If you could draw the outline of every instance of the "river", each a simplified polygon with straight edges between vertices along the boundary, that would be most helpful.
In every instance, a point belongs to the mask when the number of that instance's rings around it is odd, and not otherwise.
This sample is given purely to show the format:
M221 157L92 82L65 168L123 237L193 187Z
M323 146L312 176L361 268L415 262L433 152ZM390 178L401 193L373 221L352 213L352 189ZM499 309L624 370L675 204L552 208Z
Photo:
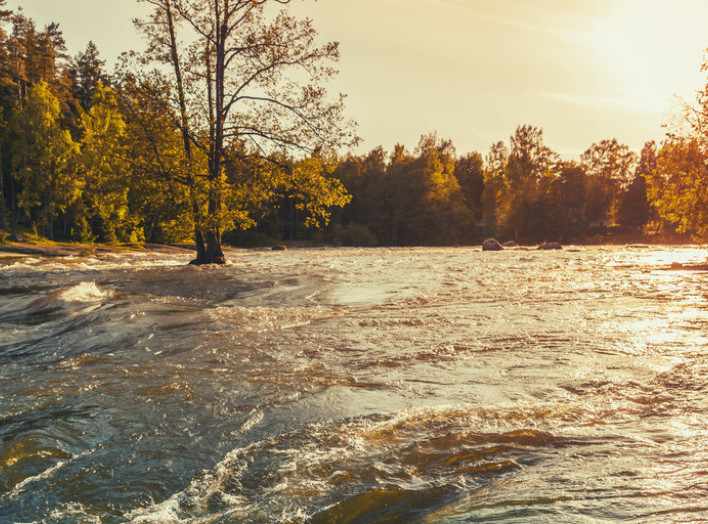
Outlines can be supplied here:
M663 270L671 264L705 262L707 251L696 247L578 247L555 252L528 250L481 252L479 248L317 249L230 252L227 267L187 267L189 255L141 252L87 257L0 259L0 522L83 523L236 523L687 522L708 521L708 276L707 272Z

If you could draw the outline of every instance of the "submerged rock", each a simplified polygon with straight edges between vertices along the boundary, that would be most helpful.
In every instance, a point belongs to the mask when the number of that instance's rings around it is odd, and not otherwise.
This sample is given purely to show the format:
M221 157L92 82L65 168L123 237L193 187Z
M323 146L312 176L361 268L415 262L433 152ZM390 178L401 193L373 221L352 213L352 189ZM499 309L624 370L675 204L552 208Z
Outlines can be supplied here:
M482 244L482 251L498 251L504 249L502 245L495 239L491 238L485 240Z
M682 270L703 271L708 271L708 263L704 264L686 264L675 262L673 262L670 268L665 268L671 270Z
M7 239L8 241L12 242L21 243L25 243L26 239L23 235L15 233L11 233Z
M560 243L558 242L545 242L538 246L539 251L540 250L559 250L563 249Z
M519 245L518 243L512 240L505 242L501 245L506 248L511 247L518 247Z
M287 249L288 248L284 245L275 245L273 246L272 247L272 251L286 251Z

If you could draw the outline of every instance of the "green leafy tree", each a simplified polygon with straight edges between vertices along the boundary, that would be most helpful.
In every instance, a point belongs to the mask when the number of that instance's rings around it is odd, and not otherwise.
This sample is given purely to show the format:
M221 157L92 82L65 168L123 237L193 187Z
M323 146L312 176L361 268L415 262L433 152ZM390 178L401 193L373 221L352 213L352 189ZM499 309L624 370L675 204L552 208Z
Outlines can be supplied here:
M464 195L465 203L469 210L473 212L476 220L482 219L482 199L485 185L484 178L484 161L480 153L474 152L466 155L456 160L454 173Z
M94 42L90 41L84 51L76 56L71 63L69 72L72 79L71 90L73 95L83 110L88 112L93 102L95 94L101 87L109 85L104 71L105 61L99 58L100 54Z
M23 189L18 197L19 206L32 219L36 225L41 224L49 238L54 238L54 222L59 213L64 213L69 205L80 197L81 185L73 170L78 151L77 144L73 141L69 132L60 126L60 104L45 82L40 81L30 89L24 105L16 110L12 117L12 128L15 138L13 145L13 175Z
M618 223L618 212L622 191L630 184L637 159L636 154L631 151L628 146L619 143L616 138L593 144L581 155L581 163L590 178L588 182L588 195L587 218L590 223L598 226L603 225L612 225Z
M284 10L272 17L265 7L289 4L289 0L143 0L155 7L151 19L139 24L149 39L151 51L146 59L171 66L175 104L172 110L182 134L187 160L193 147L200 149L208 158L207 169L203 175L207 184L207 207L203 217L195 216L198 257L196 263L224 263L221 241L222 229L235 226L228 221L233 215L224 209L226 154L230 147L248 144L252 155L267 159L276 151L305 154L354 142L351 128L342 117L342 99L330 101L322 84L336 73L331 64L338 59L338 46L334 43L317 46L316 33L309 20L297 20ZM188 49L180 48L180 41L190 42Z
M549 203L550 230L554 232L559 239L581 239L587 227L584 221L584 210L586 202L586 194L587 176L582 166L575 162L563 162L559 164L556 176L552 178L549 189L548 199Z
M657 147L655 141L648 141L644 146L641 152L636 166L634 178L622 195L620 202L618 220L621 225L638 229L642 229L652 220L656 220L657 217L649 201L646 181L648 176L652 174L657 166Z
M707 158L703 150L699 139L688 137L673 137L664 142L658 152L656 160L656 167L647 178L648 193L661 218L674 226L677 232L690 234L697 240L708 240L708 177Z
M144 81L140 82L129 75L122 75L117 90L119 108L126 124L126 157L130 171L128 198L130 208L135 216L139 216L146 240L161 242L183 242L196 227L194 207L198 210L204 206L204 200L197 200L197 195L206 193L204 177L194 177L193 172L204 172L207 158L198 150L187 160L180 130L177 126L168 101L169 86L162 84L148 84Z
M7 139L8 124L7 119L12 107L12 82L10 72L10 52L7 25L11 18L12 11L5 9L6 5L6 0L0 0L0 229L5 229L7 226L7 203L8 197L6 189L7 188L5 162L6 156L4 152Z
M80 121L83 137L81 144L81 164L84 184L83 203L87 210L91 221L96 227L100 239L107 242L125 241L136 242L142 240L143 236L130 212L128 202L128 192L130 183L126 141L126 124L120 111L114 92L99 83L95 88L89 111L83 114Z
M373 231L379 228L384 220L380 190L386 173L388 154L379 146L363 156L356 156L351 153L339 161L334 176L339 180L351 195L351 202L335 214L333 220L334 224L331 233L333 242L348 245L363 245L367 246L376 245L378 240Z
M510 152L504 142L500 141L492 145L485 158L484 189L482 200L482 217L486 235L497 235L507 229L510 214L511 190L506 172Z
M477 237L473 206L469 206L464 193L455 175L456 157L454 146L450 140L441 140L435 134L421 136L417 151L419 155L416 163L424 184L425 190L420 208L420 217L414 217L414 223L418 223L416 234L422 239L422 243L433 244L468 243Z
M510 139L510 152L506 168L506 174L511 192L511 197L508 228L508 234L516 239L531 240L544 240L543 235L536 234L537 229L546 229L547 218L543 212L546 208L543 202L544 190L548 183L548 178L552 176L551 169L558 161L558 155L545 145L543 141L543 131L539 128L529 125L520 125Z
M379 176L374 185L376 208L372 213L367 224L384 245L430 245L468 242L476 237L476 226L473 212L466 204L462 189L454 175L455 167L455 150L450 141L442 140L432 134L421 137L415 156L411 155L401 146L396 146L383 176Z

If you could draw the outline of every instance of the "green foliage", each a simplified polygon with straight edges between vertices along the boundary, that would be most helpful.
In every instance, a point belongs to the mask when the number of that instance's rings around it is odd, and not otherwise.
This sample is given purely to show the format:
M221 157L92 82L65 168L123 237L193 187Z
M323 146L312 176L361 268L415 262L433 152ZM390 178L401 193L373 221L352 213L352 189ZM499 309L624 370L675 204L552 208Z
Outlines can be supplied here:
M651 216L651 209L648 199L647 188L645 176L641 174L637 174L633 180L622 194L619 205L618 214L618 222L623 225L629 227L640 228L648 222Z
M58 213L62 213L81 195L81 184L73 171L78 153L78 146L72 139L68 130L62 128L59 121L60 113L60 104L44 81L40 81L31 88L23 105L15 110L11 118L11 128L15 138L12 144L12 159L13 175L22 188L18 196L17 205L36 223L41 223L47 235L53 238L53 222Z
M656 167L647 179L648 193L661 218L673 225L679 233L688 233L698 240L708 240L708 176L707 159L697 138L688 138L674 137L664 142L658 152L656 160Z
M482 235L528 242L547 240L581 241L624 228L639 232L650 226L708 239L708 133L708 87L700 93L689 119L689 131L671 137L659 146L648 142L639 158L615 138L590 145L577 162L564 161L544 143L542 129L531 125L518 125L508 143L496 142L485 157L476 152L458 155L451 141L424 134L413 153L398 144L390 154L379 147L364 155L334 155L337 146L356 144L352 128L342 117L342 99L329 100L323 85L333 74L338 52L337 44L318 44L312 22L295 20L286 12L274 18L266 16L265 5L276 1L235 0L227 14L220 2L147 0L155 11L142 26L150 43L147 53L126 60L116 75L108 76L94 44L70 61L62 34L56 23L40 29L21 13L0 11L0 228L38 231L47 236L89 242L193 242L212 247L216 259L221 235L240 245L277 243L284 238L322 238L341 245L446 245L478 242ZM309 82L301 82L303 69L310 74ZM224 24L214 25L215 14Z
M127 159L126 132L126 124L119 110L114 92L100 84L96 87L89 111L82 114L80 124L83 136L81 147L81 164L83 179L83 199L90 221L95 223L99 240L106 242L136 242L142 235L135 222L131 219L128 204L128 188L129 164Z
M549 219L547 215L546 196L550 181L553 176L552 169L558 161L558 156L543 143L543 133L541 129L530 125L519 125L510 139L510 149L505 172L507 184L511 191L506 236L518 240L542 241L548 239L548 225Z
M352 194L351 209L346 209L341 216L347 223L331 230L333 235L343 243L354 243L343 237L359 235L362 245L367 245L376 239L381 243L391 245L431 245L451 243L470 243L476 236L474 206L466 196L455 175L456 164L455 153L451 142L438 139L435 135L424 135L421 139L415 156L407 152L403 147L397 146L387 163L383 149L377 148L361 159L350 155L341 162L335 174ZM469 183L470 194L474 192L473 184Z
M99 59L99 52L96 46L93 42L89 42L85 51L77 56L70 65L69 73L73 77L72 90L73 95L78 103L84 111L89 111L96 97L97 91L101 90L106 83L103 69L106 61Z
M304 214L304 227L309 228L322 228L328 224L332 207L343 207L350 202L351 197L339 180L333 178L329 175L334 169L336 162L332 159L328 159L321 156L312 156L294 163L288 175L284 189L295 204L295 208Z
M361 224L353 223L345 226L337 223L328 231L326 237L332 244L344 246L357 247L369 247L377 245L377 239L368 226Z
M637 155L625 145L619 143L616 138L593 144L581 157L581 161L591 179L588 189L588 198L590 202L588 214L591 222L595 224L616 225L618 221L619 206L623 190L628 186L632 179L632 173L637 161Z

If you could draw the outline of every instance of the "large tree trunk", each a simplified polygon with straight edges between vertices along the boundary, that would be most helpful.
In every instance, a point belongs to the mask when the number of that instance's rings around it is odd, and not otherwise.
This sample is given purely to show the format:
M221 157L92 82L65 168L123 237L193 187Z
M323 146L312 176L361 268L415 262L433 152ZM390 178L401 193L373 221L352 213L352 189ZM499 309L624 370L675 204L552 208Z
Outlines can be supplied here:
M197 256L190 264L202 264L209 263L207 254L208 249L205 245L204 235L202 231L202 217L196 193L195 179L192 173L193 165L192 151L190 139L190 126L187 109L181 65L179 57L171 4L170 0L166 0L164 6L170 38L170 49L171 59L175 74L180 110L180 117L184 150L188 165L187 182L189 188L194 224L194 234ZM221 250L219 241L219 253Z
M192 263L198 264L202 264L206 258L206 249L203 234L198 224L195 224L195 231L194 229L197 257ZM195 217L197 214L195 212Z
M209 91L209 101L210 111L213 111L213 118L210 132L213 136L213 141L210 148L209 173L210 193L208 211L212 224L206 234L206 252L202 261L197 258L196 264L225 264L225 258L221 244L221 234L220 227L222 206L221 193L224 140L224 81L226 42L225 23L221 18L219 2L214 0L215 30L214 48L215 56L215 75L212 94L210 63L207 58L207 74L206 79ZM228 2L224 15L228 11Z
M4 173L2 167L2 152L0 148L0 229L7 229L7 218L6 213L7 213L5 197L4 184Z
M209 231L206 236L207 246L204 264L225 264L225 256L224 256L221 244L221 233L217 230L215 231Z

